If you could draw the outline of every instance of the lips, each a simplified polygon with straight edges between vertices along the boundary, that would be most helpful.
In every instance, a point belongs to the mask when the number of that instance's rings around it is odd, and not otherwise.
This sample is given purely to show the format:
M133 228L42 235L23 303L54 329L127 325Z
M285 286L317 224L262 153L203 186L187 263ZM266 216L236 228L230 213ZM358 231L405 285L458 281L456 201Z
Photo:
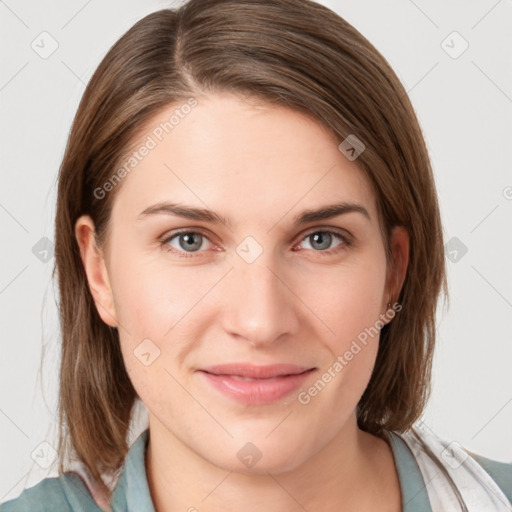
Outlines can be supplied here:
M260 366L243 363L234 363L201 368L198 372L205 378L206 382L225 395L240 402L256 405L270 404L283 398L298 388L316 368L287 364L279 364Z
M310 367L299 366L290 364L279 364L259 366L241 363L234 363L214 366L203 368L200 370L215 375L226 375L235 377L236 376L251 379L266 379L283 376L292 375L297 375L311 369Z

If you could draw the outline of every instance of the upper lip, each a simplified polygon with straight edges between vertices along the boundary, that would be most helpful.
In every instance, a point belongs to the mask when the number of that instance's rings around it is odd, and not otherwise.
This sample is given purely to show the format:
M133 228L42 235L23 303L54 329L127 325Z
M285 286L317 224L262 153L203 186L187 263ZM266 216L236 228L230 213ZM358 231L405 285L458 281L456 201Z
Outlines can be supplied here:
M290 364L256 365L247 363L233 363L227 364L218 365L202 368L199 370L216 375L229 375L259 379L270 378L280 376L300 374L312 369L311 367L301 366Z

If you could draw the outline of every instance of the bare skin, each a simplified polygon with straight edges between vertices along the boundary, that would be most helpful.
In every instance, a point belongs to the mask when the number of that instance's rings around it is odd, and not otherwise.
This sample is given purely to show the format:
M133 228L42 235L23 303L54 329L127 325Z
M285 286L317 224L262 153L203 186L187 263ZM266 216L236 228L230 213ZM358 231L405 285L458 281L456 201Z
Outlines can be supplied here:
M335 373L332 369L338 357L350 351L358 335L384 317L398 297L407 269L409 243L406 231L398 227L392 232L391 247L397 266L393 272L387 264L373 190L355 161L349 161L338 149L339 142L322 125L293 110L248 101L227 93L198 97L198 105L137 164L115 192L108 249L102 250L94 245L94 225L87 215L78 219L75 229L93 298L104 322L118 329L126 369L148 412L150 436L145 467L156 512L239 510L274 512L355 510L396 512L401 510L400 486L391 449L385 441L358 429L355 408L371 377L380 340L375 335ZM299 389L274 402L262 405L240 402L211 386L200 370L206 366L237 362L261 365L288 363L313 369ZM165 201L212 210L231 220L230 226L163 213L141 216L148 207ZM354 211L296 226L292 220L304 211L342 202L361 205L369 215ZM250 468L236 455L250 441L262 457ZM169 119L175 105L159 113L140 133L140 145L159 123ZM329 368L331 379L319 393L308 392ZM192 250L175 231L184 227L196 249ZM149 365L140 362L140 343L153 359ZM262 252L251 262L242 256ZM300 390L310 401L297 399Z

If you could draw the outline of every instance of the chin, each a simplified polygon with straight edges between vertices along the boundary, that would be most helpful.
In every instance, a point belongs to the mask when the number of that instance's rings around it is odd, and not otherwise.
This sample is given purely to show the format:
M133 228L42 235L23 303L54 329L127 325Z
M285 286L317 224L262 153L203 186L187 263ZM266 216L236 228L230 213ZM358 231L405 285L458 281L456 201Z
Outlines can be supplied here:
M306 461L314 450L314 446L308 447L297 434L292 438L273 433L269 435L267 430L259 435L238 436L223 443L214 443L219 449L214 453L203 453L203 457L223 469L244 474L260 474L264 475L268 473L276 474L285 473L293 470Z

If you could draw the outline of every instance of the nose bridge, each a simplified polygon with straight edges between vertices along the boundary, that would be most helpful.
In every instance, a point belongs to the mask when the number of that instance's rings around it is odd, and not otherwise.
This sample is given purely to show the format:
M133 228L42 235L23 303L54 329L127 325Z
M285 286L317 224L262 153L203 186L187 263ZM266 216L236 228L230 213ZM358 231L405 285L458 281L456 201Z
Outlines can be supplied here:
M224 317L226 331L244 338L253 345L261 345L270 344L283 334L292 332L296 326L296 318L293 312L293 295L280 280L285 278L280 276L269 250L261 253L255 261L250 262L242 257L238 257L227 283Z

